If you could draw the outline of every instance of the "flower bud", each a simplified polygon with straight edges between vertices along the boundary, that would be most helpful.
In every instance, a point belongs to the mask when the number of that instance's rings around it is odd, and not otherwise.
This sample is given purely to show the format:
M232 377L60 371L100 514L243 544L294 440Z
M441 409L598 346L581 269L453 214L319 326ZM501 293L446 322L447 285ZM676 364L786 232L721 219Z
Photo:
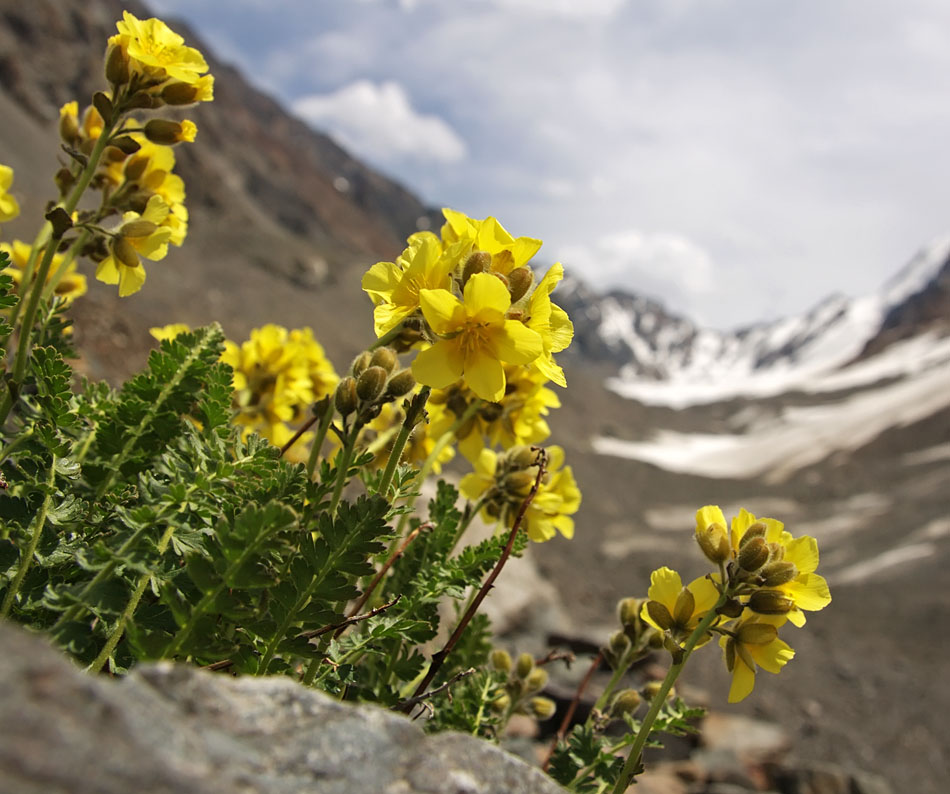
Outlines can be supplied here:
M398 363L397 357L394 351L388 347L379 347L372 354L370 362L370 366L378 366L383 368L388 373L392 373Z
M506 694L502 694L491 702L491 709L498 714L502 714L510 708L511 704L511 700L510 696Z
M517 445L510 448L507 453L507 460L512 469L526 469L537 464L538 460L538 454L537 450L529 446Z
M123 85L128 82L130 77L128 52L125 47L121 45L120 37L114 35L110 40L105 59L105 76L107 81L115 86Z
M551 718L555 713L556 709L556 705L554 701L545 697L538 696L532 698L529 705L530 710L534 717L539 720L545 720Z
M351 368L351 374L355 377L359 377L368 367L372 359L372 354L368 351L364 351L356 357L352 363Z
M196 124L186 119L180 122L166 119L150 119L144 126L143 131L147 139L153 143L164 145L173 145L177 143L194 141L197 130Z
M501 486L510 496L525 498L533 487L536 477L536 473L526 469L512 472L504 477Z
M337 411L344 417L356 410L358 403L358 398L356 388L356 381L353 377L347 376L340 380L335 393L334 400Z
M641 608L641 600L632 597L628 597L620 600L617 605L617 612L619 621L625 628L637 625Z
M695 610L695 598L690 590L683 588L678 596L674 605L673 618L676 624L680 626L685 626L692 616Z
M771 562L764 566L759 572L759 580L764 587L773 588L791 581L798 575L798 569L793 563L785 561Z
M61 111L59 122L59 135L63 142L70 145L74 145L79 140L79 128L77 116L70 112Z
M70 169L63 167L55 174L54 179L61 196L64 196L71 190L75 183L75 179Z
M366 402L374 402L381 394L386 383L388 373L382 367L376 366L370 366L360 374L356 382L356 391L358 398Z
M137 268L140 264L137 251L129 241L123 237L115 237L110 244L110 249L113 257L122 264L132 268Z
M526 679L534 668L534 660L531 654L524 652L518 655L518 657L515 670L517 675L522 679Z
M412 391L416 384L415 379L410 369L405 369L398 372L389 379L386 388L386 392L390 399L394 399L405 395Z
M126 180L133 182L137 181L144 173L150 162L150 158L146 156L135 156L128 159L124 165L123 172Z
M111 139L110 146L114 146L127 156L137 153L141 148L141 144L129 135L124 135Z
M535 667L529 674L525 680L527 692L539 691L544 688L548 682L549 676L546 670L542 668Z
M759 614L774 615L786 614L795 608L794 600L775 590L756 590L750 597L747 605L750 610Z
M494 649L491 653L490 658L490 662L494 670L501 672L508 673L511 671L513 664L512 659L509 653L503 649Z
M613 656L618 659L628 652L631 645L630 639L624 631L619 630L612 633L608 640L608 649Z
M755 537L741 547L737 558L739 566L744 570L750 572L756 571L764 565L769 559L769 549L763 537Z
M643 688L643 694L646 699L653 700L659 693L662 687L662 682L654 680L646 683Z
M749 542L756 538L764 538L767 533L767 525L761 521L757 521L750 525L749 527L743 535L739 543L740 549Z
M718 565L726 561L731 555L731 547L726 528L717 522L711 524L702 530L697 529L696 536L697 541L705 556L712 562Z
M717 613L724 616L734 618L738 617L742 614L744 607L737 599L731 598L717 609Z
M534 278L532 270L527 267L519 267L511 271L508 275L508 285L512 303L516 302L527 293L533 282Z
M483 251L474 251L469 256L463 266L462 273L462 285L464 286L472 275L487 271L491 265L491 255Z
M640 694L635 689L625 689L618 692L613 699L610 708L609 712L611 716L619 718L629 714L633 714L637 709L642 701Z
M160 95L162 100L168 105L177 106L188 105L197 101L199 93L198 87L191 84L180 82L172 82L163 87Z
M92 104L105 123L109 123L112 119L113 113L113 105L111 100L105 92L99 91L93 95Z

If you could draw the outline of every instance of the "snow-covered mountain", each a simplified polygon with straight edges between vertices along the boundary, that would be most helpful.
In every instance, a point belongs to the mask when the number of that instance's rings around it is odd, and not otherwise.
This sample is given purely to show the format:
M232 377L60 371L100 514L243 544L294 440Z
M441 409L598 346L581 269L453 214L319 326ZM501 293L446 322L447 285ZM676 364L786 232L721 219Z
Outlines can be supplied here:
M617 393L646 403L676 406L712 402L736 396L765 396L792 390L821 391L842 387L849 380L894 376L901 367L914 366L919 356L891 356L847 377L840 369L849 363L873 357L895 343L931 331L950 330L950 235L928 245L877 292L860 297L831 296L804 314L729 332L699 327L687 319L670 313L657 301L616 291L598 297L576 279L567 278L557 296L574 320L576 352L586 359L615 364L619 373L607 383Z

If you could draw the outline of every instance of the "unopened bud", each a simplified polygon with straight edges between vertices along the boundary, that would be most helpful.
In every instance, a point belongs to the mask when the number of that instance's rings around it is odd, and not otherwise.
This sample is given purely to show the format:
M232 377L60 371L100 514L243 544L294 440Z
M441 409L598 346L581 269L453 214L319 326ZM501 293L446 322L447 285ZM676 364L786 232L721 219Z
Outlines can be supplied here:
M538 452L530 446L518 445L509 449L507 453L507 459L510 466L514 469L526 469L537 464Z
M467 283L470 277L475 274L487 271L491 265L491 255L483 251L474 251L467 259L462 270L462 282L463 286Z
M391 348L385 347L381 347L373 351L370 362L370 366L378 366L383 368L387 373L391 373L399 362L395 353Z
M529 470L519 470L506 475L502 482L502 488L509 494L516 497L526 497L533 486L537 475Z
M767 533L767 525L761 521L757 521L750 525L749 527L743 535L739 543L739 547L741 548L755 538L764 538Z
M198 88L193 85L181 82L172 82L165 86L162 90L160 95L162 100L169 105L176 106L186 105L194 103L197 99L198 95Z
M368 351L364 351L355 358L351 366L351 374L355 377L359 377L370 365L372 358L372 354Z
M641 600L632 597L628 597L620 600L617 605L617 612L620 623L625 627L635 626L639 620L639 616L641 607Z
M741 547L737 558L739 566L745 571L752 572L759 570L769 559L769 549L763 537L755 537Z
M795 579L798 574L798 569L793 563L786 561L780 561L778 562L771 562L764 566L759 572L759 580L763 586L771 588L779 586Z
M356 381L353 377L347 376L340 380L335 393L334 400L337 411L344 417L356 410L358 403L358 398L356 388Z
M524 652L519 655L516 664L516 673L521 679L526 679L534 668L534 660L531 654Z
M643 694L646 699L653 700L659 693L662 687L662 682L658 681L648 681L643 688Z
M503 649L494 649L491 653L490 658L490 662L494 670L501 672L508 673L511 671L513 663L510 654Z
M144 126L143 131L147 139L152 142L163 145L173 145L177 143L194 140L197 130L193 122L186 120L180 122L167 119L150 119Z
M510 696L506 694L502 694L491 702L491 709L497 713L502 714L510 708L511 702Z
M628 652L631 645L630 639L624 631L619 630L612 633L608 639L608 650L618 659Z
M618 692L615 696L610 707L610 714L614 717L622 717L628 714L633 714L637 709L642 701L640 694L635 689L625 689Z
M127 109L149 109L155 106L152 96L146 90L140 90L125 100L124 107Z
M79 129L77 117L71 113L65 112L61 112L59 120L59 133L62 141L70 145L74 145L77 141L79 137Z
M705 556L712 562L718 565L726 561L731 555L731 546L725 527L718 523L713 523L702 530L697 530L696 537L698 543Z
M388 373L382 367L374 366L370 366L361 373L356 383L356 392L358 397L365 402L373 402L381 395L387 379Z
M111 139L110 145L116 147L126 155L132 155L138 152L141 148L141 144L129 135L124 135Z
M404 396L410 392L415 388L416 382L414 377L410 369L405 369L398 372L390 378L386 386L386 392L389 397L393 399Z
M119 41L110 41L105 60L105 76L108 82L116 86L122 85L128 82L130 77L129 64L129 57L126 50Z
M742 614L744 607L737 599L731 598L717 609L717 613L724 616L734 618L738 617Z
M111 252L115 259L122 264L132 268L137 268L140 264L137 252L133 245L129 241L123 237L115 237L110 246Z
M532 270L527 267L519 267L512 270L508 275L508 284L512 302L516 302L525 295L532 285L534 280L534 275Z
M548 681L549 677L547 671L542 668L535 667L530 673L525 680L526 686L526 691L531 692L538 691L544 688Z
M126 161L123 170L124 175L127 181L134 182L138 180L143 174L148 166L150 161L149 157L143 156L135 156Z
M75 179L72 173L69 169L64 167L59 170L54 176L54 180L61 195L66 195L72 188L75 183Z
M774 615L786 614L795 608L794 600L775 590L756 590L750 597L747 605L750 610L759 614Z
M538 696L532 698L529 705L530 710L534 717L540 720L545 720L551 718L555 713L556 709L556 705L554 701L545 697Z

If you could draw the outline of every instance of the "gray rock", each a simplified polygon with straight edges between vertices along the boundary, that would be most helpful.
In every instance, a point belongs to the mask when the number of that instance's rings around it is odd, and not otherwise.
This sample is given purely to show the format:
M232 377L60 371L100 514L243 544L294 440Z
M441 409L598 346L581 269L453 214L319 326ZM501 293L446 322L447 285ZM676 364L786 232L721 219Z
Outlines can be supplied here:
M403 717L374 707L343 704L285 678L236 678L171 664L142 665L124 680L86 676L40 638L0 622L0 771L0 794L338 794L507 794L511 792L554 794L563 790L540 772L484 741L458 734L424 735L420 727Z

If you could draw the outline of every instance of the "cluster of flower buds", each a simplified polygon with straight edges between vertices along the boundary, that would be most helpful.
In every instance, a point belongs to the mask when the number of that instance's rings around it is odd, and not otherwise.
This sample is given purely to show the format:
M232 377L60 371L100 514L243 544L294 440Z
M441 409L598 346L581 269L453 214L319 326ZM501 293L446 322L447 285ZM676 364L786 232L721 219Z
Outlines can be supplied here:
M503 693L497 696L491 703L492 709L497 713L507 716L514 714L526 714L545 721L554 715L556 706L553 700L538 694L547 685L548 677L546 670L537 666L531 654L522 652L514 662L509 653L502 649L494 649L489 660L493 669L507 675Z
M398 356L390 347L380 347L372 351L365 351L355 358L351 366L351 374L342 378L337 386L334 405L341 416L346 417L355 413L357 422L362 426L380 414L382 406L407 395L414 389L416 383L410 369L399 369Z

